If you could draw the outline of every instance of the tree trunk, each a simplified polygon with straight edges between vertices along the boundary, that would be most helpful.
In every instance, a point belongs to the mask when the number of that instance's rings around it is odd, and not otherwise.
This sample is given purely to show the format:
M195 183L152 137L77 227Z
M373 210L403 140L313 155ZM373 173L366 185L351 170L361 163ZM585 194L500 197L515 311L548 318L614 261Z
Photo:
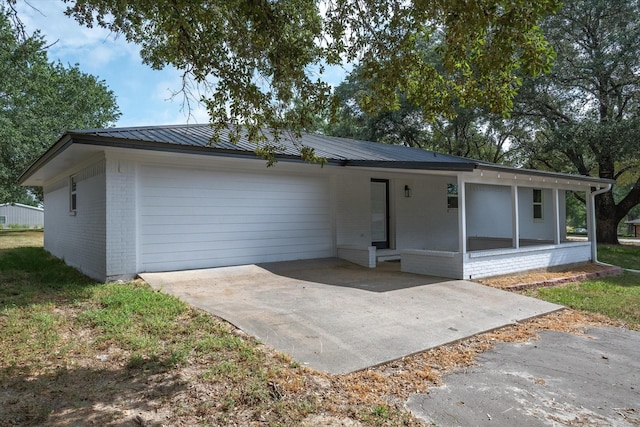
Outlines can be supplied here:
M603 194L596 196L595 202L596 218L596 238L598 243L615 244L619 244L617 233L617 229L618 221L616 221L616 205L613 197L612 190Z

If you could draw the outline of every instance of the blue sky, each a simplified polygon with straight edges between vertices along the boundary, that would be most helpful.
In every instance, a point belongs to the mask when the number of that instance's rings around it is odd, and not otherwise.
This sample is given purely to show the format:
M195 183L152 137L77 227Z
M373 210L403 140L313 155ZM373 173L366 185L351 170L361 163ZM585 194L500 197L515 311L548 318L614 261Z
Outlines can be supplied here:
M159 125L190 123L208 123L207 111L200 105L192 105L190 113L183 106L183 99L180 94L171 100L171 94L181 88L180 72L172 67L157 71L143 64L139 54L139 47L103 29L95 27L90 29L81 26L72 19L64 15L65 5L62 0L31 0L30 3L35 9L23 2L18 2L19 15L30 34L39 29L49 45L55 42L48 50L49 61L60 61L64 64L78 64L82 71L93 75L104 81L114 93L122 114L116 126L128 126ZM344 76L344 71L340 68L329 69L324 80L334 85L338 85Z

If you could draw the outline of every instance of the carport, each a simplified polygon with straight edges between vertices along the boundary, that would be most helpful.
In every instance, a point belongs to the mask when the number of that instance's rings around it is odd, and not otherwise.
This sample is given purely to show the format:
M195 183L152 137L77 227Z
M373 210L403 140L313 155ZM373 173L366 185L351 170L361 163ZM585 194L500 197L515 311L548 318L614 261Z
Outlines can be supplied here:
M187 302L222 318L277 350L288 354L305 366L331 373L346 373L377 365L513 323L562 309L558 305L460 280L444 281L440 278L400 272L398 262L380 263L377 269L368 269L339 259L329 258L160 273L144 273L140 276L154 288L176 296Z

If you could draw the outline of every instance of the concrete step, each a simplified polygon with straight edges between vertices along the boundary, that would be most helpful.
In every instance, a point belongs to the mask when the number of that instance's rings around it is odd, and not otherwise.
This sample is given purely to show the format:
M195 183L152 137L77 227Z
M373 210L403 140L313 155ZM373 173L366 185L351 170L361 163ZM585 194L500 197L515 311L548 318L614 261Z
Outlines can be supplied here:
M383 251L378 251L377 255L376 256L376 261L378 262L393 261L400 260L401 256L400 251L389 250L385 250Z

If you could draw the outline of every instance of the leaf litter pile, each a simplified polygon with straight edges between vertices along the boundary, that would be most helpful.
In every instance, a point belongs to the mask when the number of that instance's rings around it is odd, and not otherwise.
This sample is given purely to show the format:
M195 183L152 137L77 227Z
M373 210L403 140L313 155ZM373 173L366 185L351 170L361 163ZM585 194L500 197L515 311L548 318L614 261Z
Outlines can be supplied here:
M561 284L572 283L580 281L603 276L620 274L622 270L618 267L608 266L591 263L585 263L557 271L551 270L539 270L521 273L487 278L477 280L479 283L496 288L510 290L516 290L529 289L539 287L553 286Z
M116 322L109 338L103 332L112 320L99 316L100 309L95 302L61 301L47 304L37 314L24 309L17 318L12 310L0 311L0 408L0 427L34 425L63 426L105 425L122 426L190 426L194 425L255 426L410 426L427 425L404 410L404 404L409 396L443 384L443 375L473 365L476 356L500 342L521 342L537 339L539 330L551 330L579 334L591 326L623 326L603 316L566 310L510 326L358 372L342 375L325 374L302 366L284 354L278 353L225 322L198 309L187 307L172 319L170 332L156 337L138 324L134 334L119 330ZM149 298L151 290L143 282L122 285L122 292L139 292ZM122 301L109 296L103 300L118 306ZM143 324L153 325L154 319L145 318ZM151 349L141 353L138 348ZM167 310L176 308L168 303Z

